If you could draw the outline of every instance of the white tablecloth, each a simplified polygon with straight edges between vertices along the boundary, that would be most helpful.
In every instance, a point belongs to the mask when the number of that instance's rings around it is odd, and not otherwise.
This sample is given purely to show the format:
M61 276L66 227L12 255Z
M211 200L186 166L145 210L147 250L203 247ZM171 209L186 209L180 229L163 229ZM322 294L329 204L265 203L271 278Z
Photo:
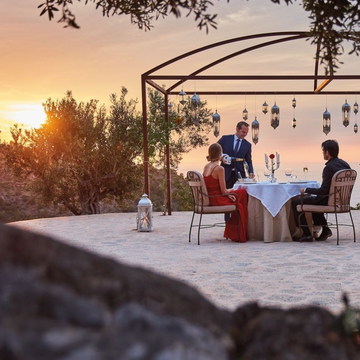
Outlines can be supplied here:
M248 228L249 240L259 240L268 243L281 241L283 242L292 241L292 236L296 230L295 224L291 207L291 198L300 194L300 189L308 187L320 187L316 181L309 181L307 182L300 182L287 184L281 183L266 183L248 184L244 183L235 185L233 189L244 188L248 193Z
M241 183L236 183L233 188L235 189L240 188L244 188L250 196L254 197L259 200L262 204L270 213L274 217L278 214L284 204L290 199L300 194L300 189L308 187L319 187L319 184L315 181L305 181L301 182L279 183L262 182L253 184Z

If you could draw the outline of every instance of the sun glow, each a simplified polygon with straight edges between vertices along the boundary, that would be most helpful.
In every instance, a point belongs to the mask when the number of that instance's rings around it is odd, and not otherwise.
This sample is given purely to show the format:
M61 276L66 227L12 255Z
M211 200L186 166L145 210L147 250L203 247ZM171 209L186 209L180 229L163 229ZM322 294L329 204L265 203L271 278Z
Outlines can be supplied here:
M41 124L45 122L46 116L42 105L34 104L23 104L19 105L14 105L11 112L11 116L12 120L20 124L27 125L32 128L38 128Z

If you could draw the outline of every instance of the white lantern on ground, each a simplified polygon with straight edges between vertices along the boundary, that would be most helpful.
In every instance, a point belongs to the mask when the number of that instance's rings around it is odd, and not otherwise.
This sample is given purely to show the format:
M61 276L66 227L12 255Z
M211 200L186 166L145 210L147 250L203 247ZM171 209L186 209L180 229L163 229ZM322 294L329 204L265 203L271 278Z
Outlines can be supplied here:
M138 232L149 232L153 231L153 227L152 204L151 200L148 198L147 194L143 194L137 206L138 207L137 224L137 228Z

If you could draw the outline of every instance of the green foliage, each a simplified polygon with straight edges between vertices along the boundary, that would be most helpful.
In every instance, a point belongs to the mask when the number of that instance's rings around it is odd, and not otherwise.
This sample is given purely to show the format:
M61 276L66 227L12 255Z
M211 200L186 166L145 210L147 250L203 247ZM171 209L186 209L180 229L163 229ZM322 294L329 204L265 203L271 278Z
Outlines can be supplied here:
M117 0L116 2L112 0L105 0L101 1L95 0L85 0L85 5L89 3L96 3L96 8L101 8L103 16L118 15L130 15L131 23L136 25L141 29L150 30L153 26L154 18L165 17L169 14L173 15L177 18L181 17L181 10L187 11L187 16L193 13L200 29L205 28L208 33L209 26L216 28L216 23L215 21L216 15L207 13L208 7L214 4L209 0L157 0L157 2L145 0ZM62 15L58 22L66 24L65 27L79 28L75 16L70 10L69 5L73 5L72 0L47 0L38 6L41 10L40 16L47 14L50 21L54 18L54 12L61 10Z
M166 211L167 207L167 175L166 152L166 146L169 145L170 155L170 165L172 182L171 186L172 188L173 210L175 211L191 209L192 200L190 191L187 183L182 175L177 175L176 171L184 153L186 153L198 147L208 145L208 139L207 134L212 130L211 110L206 108L207 102L200 102L196 108L196 110L191 107L190 99L183 105L181 105L169 115L169 123L165 123L165 100L163 95L159 91L149 88L148 93L148 127L149 157L151 162L152 168L163 168L162 179L157 172L154 179L151 178L150 183L151 198L153 205L155 211Z
M185 105L181 106L170 114L169 125L165 121L165 116L164 112L165 102L164 97L159 91L149 88L148 93L148 131L149 153L152 163L155 167L161 167L165 166L166 147L169 143L171 156L171 168L176 169L182 159L182 155L196 148L208 145L208 139L207 135L212 129L212 124L211 117L212 113L210 109L206 108L207 102L200 102L196 110L196 113L198 121L194 122L194 111L191 107L189 98Z
M360 34L359 30L360 8L357 0L303 0L300 4L308 14L311 21L309 33L312 38L312 43L319 46L319 55L320 61L325 67L326 74L333 74L341 63L339 57L344 51L342 43L348 41L352 42L352 49L349 53L358 55L360 50ZM96 3L96 8L101 8L103 16L116 15L129 15L132 23L137 25L141 29L149 30L153 27L152 23L157 19L172 14L179 19L182 9L186 11L188 16L193 13L200 29L205 28L207 33L210 27L216 28L217 24L215 20L217 15L207 13L208 8L214 4L208 0L160 0L156 1L138 0L105 0L101 1L95 0L84 0L85 4ZM40 16L47 14L50 21L54 18L54 13L60 10L62 15L58 22L66 23L65 27L80 28L75 20L75 16L70 10L70 5L74 5L72 0L47 0L38 6L41 10ZM297 0L283 0L288 5L293 4ZM281 0L270 0L274 3L281 4Z
M24 132L16 124L11 130L13 140L10 145L6 154L7 164L14 174L22 178L28 178L31 189L46 201L51 201L55 204L64 204L74 215L100 213L99 202L110 195L115 195L119 200L120 204L126 203L141 191L142 173L139 165L142 149L142 139L138 132L141 127L141 116L135 111L136 102L132 100L128 102L124 99L128 91L123 87L119 99L114 94L110 96L111 104L109 116L103 106L98 108L96 100L92 100L87 103L77 103L69 91L62 100L53 101L49 99L43 104L47 117L46 122L39 128Z

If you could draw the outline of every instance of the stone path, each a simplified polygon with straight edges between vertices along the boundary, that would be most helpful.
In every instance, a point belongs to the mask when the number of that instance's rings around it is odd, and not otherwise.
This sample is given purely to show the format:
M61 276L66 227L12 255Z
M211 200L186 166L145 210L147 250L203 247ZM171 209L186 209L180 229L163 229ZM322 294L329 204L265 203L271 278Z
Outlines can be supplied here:
M357 244L352 241L352 228L340 227L340 245L336 246L336 229L334 235L325 242L301 243L264 243L259 241L240 244L222 238L223 228L204 229L201 233L201 246L197 245L196 230L193 234L193 241L188 243L188 233L192 212L177 212L170 216L164 216L158 213L153 214L154 231L149 233L140 233L136 231L136 213L108 214L31 220L7 224L48 235L70 244L128 264L144 267L165 275L177 278L195 287L218 306L232 310L246 302L257 301L262 305L288 307L311 305L321 305L336 313L342 309L341 296L343 292L348 292L352 306L360 307L360 281L358 277L360 270L360 211L352 211L356 229ZM203 217L208 222L222 221L222 214ZM347 213L343 220L348 220Z

